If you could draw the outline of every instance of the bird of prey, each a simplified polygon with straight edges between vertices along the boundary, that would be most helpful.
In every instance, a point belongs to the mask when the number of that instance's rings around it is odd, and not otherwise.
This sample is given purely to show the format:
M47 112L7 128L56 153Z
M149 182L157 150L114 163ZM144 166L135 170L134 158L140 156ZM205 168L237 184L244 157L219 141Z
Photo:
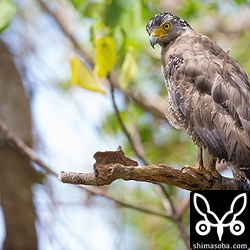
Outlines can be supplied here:
M146 30L150 36L150 43L153 48L158 43L161 47L161 52L162 70L168 92L168 99L169 105L167 115L170 124L178 129L185 129L190 137L198 147L197 167L193 169L198 172L211 172L216 176L215 164L217 159L224 160L230 165L237 184L240 189L250 190L250 84L247 76L240 64L226 52L215 42L208 37L197 32L184 20L169 12L156 14L146 25ZM213 158L207 169L203 166L202 151L205 147Z

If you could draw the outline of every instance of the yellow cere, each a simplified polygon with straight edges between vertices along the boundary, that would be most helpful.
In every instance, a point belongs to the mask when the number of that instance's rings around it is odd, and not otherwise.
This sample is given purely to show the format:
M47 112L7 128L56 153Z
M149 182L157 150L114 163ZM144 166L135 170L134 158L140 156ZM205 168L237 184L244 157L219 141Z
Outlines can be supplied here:
M167 32L171 29L171 24L169 22L165 22L163 23L154 31L153 31L151 35L156 37L161 38L165 36L166 36Z

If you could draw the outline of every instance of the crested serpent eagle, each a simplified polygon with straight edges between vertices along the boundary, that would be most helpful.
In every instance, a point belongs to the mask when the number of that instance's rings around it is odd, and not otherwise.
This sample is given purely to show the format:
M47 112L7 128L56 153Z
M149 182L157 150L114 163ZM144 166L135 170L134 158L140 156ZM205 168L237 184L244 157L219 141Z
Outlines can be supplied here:
M202 149L206 148L212 157L212 161L208 168L209 172L216 173L215 164L217 159L227 161L231 168L235 179L239 188L242 189L250 190L250 84L248 78L241 65L211 39L193 30L186 21L169 12L156 14L146 25L146 29L150 37L150 43L153 48L158 43L161 47L161 53L162 69L168 93L168 108L167 117L171 125L178 129L185 129L191 138L198 147L198 152L197 165L194 171L201 172L207 172L203 165L202 154Z

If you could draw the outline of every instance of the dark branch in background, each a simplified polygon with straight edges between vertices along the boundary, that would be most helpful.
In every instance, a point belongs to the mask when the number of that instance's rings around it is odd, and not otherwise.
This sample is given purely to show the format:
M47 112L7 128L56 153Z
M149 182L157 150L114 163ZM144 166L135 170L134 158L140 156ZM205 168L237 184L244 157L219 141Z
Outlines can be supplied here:
M115 98L114 89L113 85L111 85L111 92L112 102L117 119L120 126L122 130L129 142L132 148L139 159L141 159L147 165L146 160L142 154L138 151L136 146L131 136L131 135L127 129L121 118L120 113L116 104Z
M108 75L107 79L112 86L124 94L126 98L130 99L147 112L151 114L154 117L161 120L166 121L167 121L167 119L165 115L165 112L167 109L168 102L163 98L159 96L156 96L152 98L149 98L134 90L129 89L121 90L120 85L117 79L113 76Z
M6 138L10 144L11 145L19 149L20 152L26 155L30 158L30 160L34 162L44 169L47 172L57 176L57 173L53 170L50 168L38 158L34 150L30 147L18 136L11 131L9 129L6 123L0 118L0 129L4 134Z

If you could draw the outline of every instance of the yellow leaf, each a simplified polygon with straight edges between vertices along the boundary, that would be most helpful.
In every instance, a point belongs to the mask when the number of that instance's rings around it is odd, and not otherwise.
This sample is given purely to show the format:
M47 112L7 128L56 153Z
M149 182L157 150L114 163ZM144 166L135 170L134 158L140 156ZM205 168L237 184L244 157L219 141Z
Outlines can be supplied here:
M112 68L114 65L116 61L116 57L115 44L114 39L113 41L112 37L106 36L101 38L97 41L96 48L94 63L95 62L94 72L101 78L105 77Z
M100 92L104 94L106 94L102 87L98 81L94 76L91 71L87 68L85 64L82 62L76 57L73 57L70 62L72 77L71 79L73 83L82 88L88 90L96 92Z
M125 90L128 84L134 76L135 75L137 70L137 66L135 58L133 49L131 48L129 48L127 52L123 63L119 80L121 88Z

